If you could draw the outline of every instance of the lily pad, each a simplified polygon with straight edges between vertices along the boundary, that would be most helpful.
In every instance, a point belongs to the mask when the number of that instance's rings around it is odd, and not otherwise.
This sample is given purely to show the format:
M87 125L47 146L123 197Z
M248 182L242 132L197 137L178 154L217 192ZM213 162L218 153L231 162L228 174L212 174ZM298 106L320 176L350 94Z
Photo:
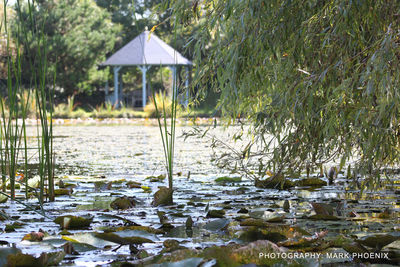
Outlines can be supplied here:
M223 183L221 184L230 183L237 183L242 181L241 177L220 177L215 180L216 183Z
M126 230L124 231L105 233L97 233L94 235L98 238L122 245L140 244L147 243L155 243L153 242L159 239L154 235L150 234L149 233L136 230Z
M154 199L152 203L153 206L169 205L173 204L172 199L173 190L170 189L166 187L160 187L160 188L154 195Z
M133 197L128 197L124 196L116 199L112 202L111 201L110 207L116 210L124 210L135 207L136 203L135 198Z
M297 185L302 186L310 186L317 187L326 186L327 184L327 182L319 178L313 177L315 178L308 178L302 179L297 182Z
M230 221L231 220L223 218L221 219L217 219L209 222L203 227L206 229L210 231L219 231L224 229L229 225Z
M197 258L189 258L181 261L173 262L167 262L159 264L155 264L149 266L153 267L198 267L203 262L203 258L199 258L195 257Z
M53 221L58 224L64 229L83 229L89 227L91 223L93 220L93 218L87 218L69 215L65 216L62 216L58 217Z
M396 236L393 236L389 234L378 234L376 235L369 236L362 238L364 239L357 239L356 242L364 246L365 246L379 250L393 242L399 240L400 237Z

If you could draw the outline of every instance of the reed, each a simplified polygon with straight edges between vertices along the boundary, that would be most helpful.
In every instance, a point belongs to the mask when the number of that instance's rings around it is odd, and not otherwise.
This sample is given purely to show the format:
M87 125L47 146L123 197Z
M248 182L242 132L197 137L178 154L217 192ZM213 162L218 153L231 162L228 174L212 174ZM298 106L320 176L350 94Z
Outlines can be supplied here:
M7 74L7 88L6 96L0 100L0 115L1 119L0 134L0 151L2 186L3 195L6 191L6 183L10 182L10 198L15 201L16 182L22 182L25 187L25 195L27 199L32 188L28 187L28 153L29 145L27 137L27 129L26 120L34 107L36 115L40 122L37 127L38 141L37 151L39 166L38 172L41 179L38 197L41 207L47 194L49 201L54 201L53 127L52 122L55 77L46 77L47 69L47 60L46 37L43 31L43 25L36 25L34 12L35 6L34 1L28 0L25 4L28 14L27 18L23 17L21 1L17 0L15 8L15 21L19 21L14 25L15 49L11 49L10 42L11 32L8 25L7 10L7 0L3 0L3 18L0 24L6 36ZM32 90L25 90L22 85L22 67L29 67L31 75L30 80ZM30 38L35 41L36 50L33 55L29 55L29 49L22 50L24 46L28 46ZM16 173L21 167L24 175L22 181L16 181ZM28 38L27 27L34 27L30 30L38 36ZM22 66L22 57L28 58L29 66ZM27 19L29 23L25 23Z

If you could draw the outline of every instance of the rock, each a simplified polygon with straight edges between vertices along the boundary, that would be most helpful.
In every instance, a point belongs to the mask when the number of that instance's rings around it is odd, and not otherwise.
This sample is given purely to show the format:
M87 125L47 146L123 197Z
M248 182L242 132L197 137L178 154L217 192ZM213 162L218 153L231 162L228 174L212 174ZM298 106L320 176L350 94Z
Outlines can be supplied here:
M271 225L263 219L256 219L250 218L245 220L240 223L240 226L250 226L263 227L267 227Z
M154 194L154 198L152 204L153 206L172 205L173 203L173 190L170 189L166 187L160 187L158 191Z
M124 196L116 199L112 202L111 201L110 207L116 210L124 210L135 207L136 203L135 198L133 197L128 197Z
M210 218L224 218L225 214L225 211L223 210L209 210L207 214L207 217Z
M175 251L180 249L184 249L185 247L180 246L179 242L176 240L172 239L168 239L163 242L164 249L165 247L164 252L170 252Z
M9 255L8 254L7 261L7 266L10 267L16 267L20 266L29 267L43 266L42 262L37 258L34 257L34 256L26 254L18 253L19 254Z
M83 229L89 227L93 219L91 216L91 218L87 218L69 215L65 216L62 216L58 217L53 221L56 223L60 225L62 229Z

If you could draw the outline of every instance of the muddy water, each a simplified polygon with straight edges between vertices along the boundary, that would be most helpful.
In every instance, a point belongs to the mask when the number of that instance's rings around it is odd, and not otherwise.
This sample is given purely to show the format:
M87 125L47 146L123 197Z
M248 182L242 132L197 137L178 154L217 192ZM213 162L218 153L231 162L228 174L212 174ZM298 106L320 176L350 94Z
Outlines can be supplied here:
M218 168L211 162L210 145L208 140L194 138L184 139L181 135L183 131L190 130L190 127L179 127L177 133L174 174L176 173L175 183L174 207L156 208L151 206L152 194L140 188L129 189L125 182L136 181L151 188L154 193L160 185L166 185L167 181L161 182L151 182L145 177L165 174L163 152L158 126L120 125L118 126L56 126L54 130L54 150L56 154L56 176L68 183L76 185L71 196L58 196L56 203L45 203L44 207L47 216L51 218L69 214L95 217L90 229L82 230L71 230L71 238L94 247L86 251L82 250L78 255L67 255L62 263L66 265L91 266L101 265L120 260L134 260L127 246L123 246L115 252L108 248L115 248L116 244L96 238L87 233L118 225L123 225L123 221L112 216L117 215L145 226L161 227L156 211L165 211L169 220L176 228L167 235L152 236L156 243L146 244L141 247L151 254L158 254L163 247L162 242L171 237L183 242L183 247L204 248L214 244L221 245L232 241L241 243L236 234L218 231L208 231L202 227L211 220L206 217L206 205L211 209L223 208L226 212L225 217L232 220L232 230L238 227L233 218L239 216L238 210L242 208L248 209L252 217L262 217L265 212L279 210L285 199L290 200L291 210L286 216L285 223L300 226L312 233L328 229L328 237L339 233L357 235L387 232L397 235L399 228L399 220L397 215L399 211L399 183L378 192L367 192L361 196L354 190L349 189L345 177L340 175L335 185L315 189L305 188L298 188L290 190L256 189L251 181L245 180L237 184L220 185L214 182L217 177L226 176L236 176ZM0 206L6 214L26 224L13 232L0 234L0 240L8 242L8 246L15 246L26 253L38 256L43 252L57 251L66 241L61 238L59 226L16 202L8 202ZM361 220L319 221L311 221L304 218L312 213L310 202L319 201L336 202L340 200L346 200L346 209L357 212L360 216ZM121 196L135 196L140 203L135 208L119 212L110 208L110 201ZM42 242L20 241L26 233L41 229L50 235ZM220 128L212 130L220 139L228 141L238 129L231 128L227 131ZM192 235L188 236L183 226L187 216L192 216L195 226ZM376 216L386 208L390 208L395 215L391 220L380 219ZM96 182L108 182L113 180L112 187L96 186ZM27 203L37 207L37 201L32 199ZM35 128L30 128L30 135L35 136ZM0 221L1 228L10 221ZM397 241L391 245L398 248ZM238 191L238 187L246 189Z

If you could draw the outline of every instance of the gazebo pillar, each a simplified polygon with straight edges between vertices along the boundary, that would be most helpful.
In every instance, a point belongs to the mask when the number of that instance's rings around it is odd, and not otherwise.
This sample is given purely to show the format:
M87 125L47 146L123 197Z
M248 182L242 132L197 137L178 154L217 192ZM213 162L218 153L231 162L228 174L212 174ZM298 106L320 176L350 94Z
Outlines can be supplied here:
M144 66L139 66L142 72L142 107L144 108L146 106L147 98L147 94L146 79L146 75L147 71L150 67L151 66L142 65Z
M170 66L170 68L172 71L172 87L171 94L172 92L171 99L174 95L175 97L175 101L177 98L177 92L178 94L177 85L177 76L176 78L177 69L175 65L171 65L173 66Z
M114 104L117 109L119 106L119 99L118 95L119 87L118 85L119 81L118 76L119 71L121 68L121 66L115 66L114 69Z
M185 83L186 92L185 107L187 107L189 103L189 67L187 67L185 68L186 72Z

